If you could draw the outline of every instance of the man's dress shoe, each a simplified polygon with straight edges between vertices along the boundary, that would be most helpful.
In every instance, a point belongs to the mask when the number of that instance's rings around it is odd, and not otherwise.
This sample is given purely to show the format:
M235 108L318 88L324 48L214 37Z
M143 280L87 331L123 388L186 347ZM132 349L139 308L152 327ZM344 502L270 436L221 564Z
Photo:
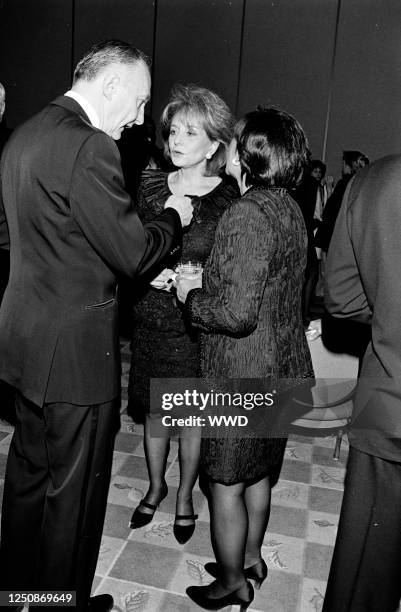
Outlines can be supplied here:
M88 612L109 612L113 609L114 603L113 597L109 594L102 594L96 596L90 597L88 605Z

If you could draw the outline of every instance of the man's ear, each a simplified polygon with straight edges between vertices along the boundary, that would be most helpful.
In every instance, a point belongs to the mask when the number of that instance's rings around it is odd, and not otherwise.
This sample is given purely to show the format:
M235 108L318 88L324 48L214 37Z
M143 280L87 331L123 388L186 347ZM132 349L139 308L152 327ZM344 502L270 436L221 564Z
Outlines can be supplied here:
M108 100L111 100L113 96L120 81L120 76L115 72L107 72L104 76L102 84L102 88L103 94Z

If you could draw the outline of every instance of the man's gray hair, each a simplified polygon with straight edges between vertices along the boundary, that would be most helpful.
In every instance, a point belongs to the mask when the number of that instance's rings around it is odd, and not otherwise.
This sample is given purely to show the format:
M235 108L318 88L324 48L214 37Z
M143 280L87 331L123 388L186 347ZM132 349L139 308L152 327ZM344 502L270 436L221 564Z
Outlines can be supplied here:
M108 40L103 42L93 45L78 63L75 69L73 79L73 85L79 80L91 81L96 78L100 71L112 63L127 64L133 64L142 61L149 67L151 63L150 58L140 50L134 47L130 44L119 40Z

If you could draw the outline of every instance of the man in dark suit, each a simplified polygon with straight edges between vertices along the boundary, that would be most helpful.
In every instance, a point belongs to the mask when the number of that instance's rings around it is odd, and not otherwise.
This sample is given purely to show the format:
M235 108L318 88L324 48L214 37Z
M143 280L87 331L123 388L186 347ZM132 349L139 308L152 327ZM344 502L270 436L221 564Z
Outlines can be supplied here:
M350 449L342 508L323 612L394 612L398 607L401 595L401 584L399 578L401 563L401 329L400 321L401 297L400 269L401 265L401 156L392 156L381 159L357 173L347 188L329 248L326 272L326 307L335 317L355 319L371 326L372 336L363 358L349 436Z
M5 88L0 81L0 158L5 145L11 134L12 130L7 126L4 115L6 104L6 97ZM0 249L0 304L8 281L9 269L9 252L5 249Z
M165 210L154 221L142 226L124 187L120 159L115 142L126 125L141 124L150 90L149 60L142 52L118 40L95 45L76 67L72 90L57 99L15 131L6 148L1 164L2 198L5 207L0 206L0 244L6 247L8 225L11 259L10 278L0 313L0 378L15 387L17 422L8 458L3 498L0 572L1 590L76 590L78 610L87 610L102 532L111 467L114 435L118 426L120 365L117 322L116 273L132 277L145 272L179 247L183 226L191 221L192 207L188 198L170 197ZM88 606L99 610L99 600L92 598ZM112 597L103 603L110 608Z

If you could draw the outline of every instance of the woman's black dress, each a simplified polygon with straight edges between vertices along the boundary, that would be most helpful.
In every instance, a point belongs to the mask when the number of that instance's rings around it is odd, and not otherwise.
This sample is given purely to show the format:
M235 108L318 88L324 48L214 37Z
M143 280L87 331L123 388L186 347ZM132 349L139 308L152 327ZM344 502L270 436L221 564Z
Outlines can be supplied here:
M141 278L140 297L134 306L134 314L132 344L132 357L129 381L129 411L135 420L141 420L149 410L149 378L196 378L199 374L198 332L185 323L182 313L176 306L173 294L150 287L149 283L157 274L157 270L152 272L151 278ZM184 233L181 251L171 259L163 261L163 268L174 268L179 261L194 260L204 264L212 248L216 227L221 216L232 200L239 195L235 184L224 176L222 182L209 193L201 197L193 197L194 217L189 229ZM144 171L138 198L138 213L143 223L147 222L163 210L166 201L171 194L168 184L168 173L160 170Z

